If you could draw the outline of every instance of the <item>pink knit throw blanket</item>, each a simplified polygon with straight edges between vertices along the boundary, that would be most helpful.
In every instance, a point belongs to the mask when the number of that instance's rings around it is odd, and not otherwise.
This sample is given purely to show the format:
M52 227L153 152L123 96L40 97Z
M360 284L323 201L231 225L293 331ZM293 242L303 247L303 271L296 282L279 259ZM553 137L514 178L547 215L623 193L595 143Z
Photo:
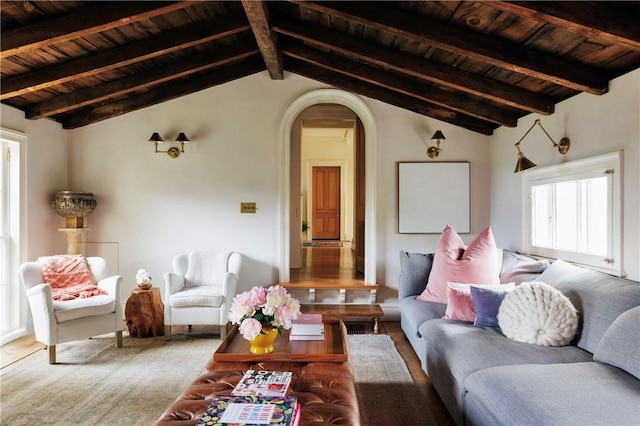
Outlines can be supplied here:
M42 266L42 271L45 282L51 286L54 300L61 301L66 301L78 298L86 298L91 296L108 294L105 290L98 287L94 281L89 268L86 258L76 255L57 255L53 256L42 257L38 259Z

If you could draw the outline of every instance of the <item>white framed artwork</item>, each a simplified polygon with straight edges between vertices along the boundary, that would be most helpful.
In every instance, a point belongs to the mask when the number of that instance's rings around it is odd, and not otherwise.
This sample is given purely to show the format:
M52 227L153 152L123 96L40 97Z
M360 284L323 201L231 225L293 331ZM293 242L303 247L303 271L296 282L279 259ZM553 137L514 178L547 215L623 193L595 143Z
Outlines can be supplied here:
M459 233L470 233L470 162L398 162L398 233L440 233L448 223Z

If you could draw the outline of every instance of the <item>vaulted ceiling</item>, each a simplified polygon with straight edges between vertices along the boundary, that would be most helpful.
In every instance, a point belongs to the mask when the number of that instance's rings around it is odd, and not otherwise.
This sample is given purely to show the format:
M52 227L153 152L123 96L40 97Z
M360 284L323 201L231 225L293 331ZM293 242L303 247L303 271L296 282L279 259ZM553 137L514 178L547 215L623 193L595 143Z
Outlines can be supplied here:
M383 2L219 1L109 2L87 1L1 1L0 101L24 111L28 119L50 117L67 129L80 127L266 70L271 79L287 79L286 72L300 75L490 136L498 126L515 127L519 118L532 112L546 115L554 113L555 104L583 91L599 97L607 92L610 79L640 67L640 2L604 2L399 1Z

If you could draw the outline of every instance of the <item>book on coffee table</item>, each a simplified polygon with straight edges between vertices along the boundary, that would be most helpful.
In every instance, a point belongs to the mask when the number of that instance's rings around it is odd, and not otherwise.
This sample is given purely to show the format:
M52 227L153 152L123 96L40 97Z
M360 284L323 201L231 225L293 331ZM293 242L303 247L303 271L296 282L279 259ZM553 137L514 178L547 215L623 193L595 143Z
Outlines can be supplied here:
M295 426L299 425L300 407L295 397L260 397L253 395L238 396L228 395L215 395L196 426L230 426L234 425L241 426L277 425L286 426Z
M304 335L310 335L319 334L324 331L324 326L322 322L322 314L300 314L292 323L291 334Z
M322 322L322 314L300 314L297 319L294 320L291 328L289 337L291 341L302 340L324 340L324 325Z
M232 395L244 395L271 396L280 397L285 396L289 388L292 376L292 372L287 372L263 370L248 370L241 379L232 391Z
M298 334L290 333L289 338L290 341L301 341L305 340L309 341L320 340L324 340L324 330L323 330L318 334Z

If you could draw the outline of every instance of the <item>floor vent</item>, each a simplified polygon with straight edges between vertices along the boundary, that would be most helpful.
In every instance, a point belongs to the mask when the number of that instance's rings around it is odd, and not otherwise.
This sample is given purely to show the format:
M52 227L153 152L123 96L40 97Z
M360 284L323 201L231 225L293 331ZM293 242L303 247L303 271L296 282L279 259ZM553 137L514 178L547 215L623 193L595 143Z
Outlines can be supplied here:
M351 335L358 334L367 334L365 330L366 330L366 327L364 323L356 322L346 322L345 325L347 330L347 334Z

